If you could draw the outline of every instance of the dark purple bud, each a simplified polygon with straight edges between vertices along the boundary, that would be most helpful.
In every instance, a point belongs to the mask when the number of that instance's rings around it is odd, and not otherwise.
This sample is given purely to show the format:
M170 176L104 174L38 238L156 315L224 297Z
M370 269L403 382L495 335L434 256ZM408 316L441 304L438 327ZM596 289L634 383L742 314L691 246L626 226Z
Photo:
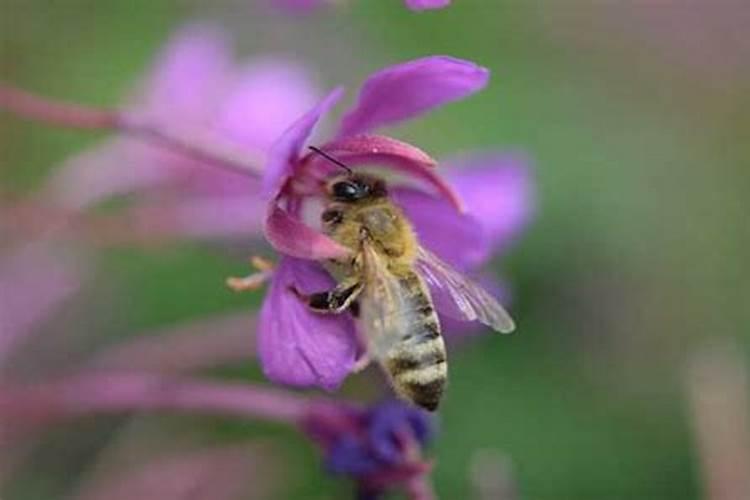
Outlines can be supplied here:
M392 464L400 463L404 458L404 445L400 438L405 433L414 438L420 446L424 446L433 435L433 427L429 413L397 401L388 401L377 406L370 412L370 421L368 425L369 439L373 450L379 459Z

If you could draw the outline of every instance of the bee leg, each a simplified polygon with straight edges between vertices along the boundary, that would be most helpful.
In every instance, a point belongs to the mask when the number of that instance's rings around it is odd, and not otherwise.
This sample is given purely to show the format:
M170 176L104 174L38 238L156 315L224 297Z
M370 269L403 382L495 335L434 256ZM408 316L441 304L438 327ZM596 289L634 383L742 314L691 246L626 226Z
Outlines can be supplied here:
M270 278L273 273L273 265L270 261L258 256L251 257L251 264L258 271L249 275L242 277L228 277L226 280L226 285L235 292L251 291L259 288Z
M352 370L353 373L358 373L362 371L368 367L372 361L372 358L366 353L356 360Z
M358 319L360 315L360 304L358 300L353 300L349 306L349 310L352 316L356 319Z
M332 290L305 295L294 288L292 290L302 300L307 303L308 307L312 310L319 313L339 314L348 309L351 304L357 297L362 289L362 284L358 282L353 283L349 280L345 280Z

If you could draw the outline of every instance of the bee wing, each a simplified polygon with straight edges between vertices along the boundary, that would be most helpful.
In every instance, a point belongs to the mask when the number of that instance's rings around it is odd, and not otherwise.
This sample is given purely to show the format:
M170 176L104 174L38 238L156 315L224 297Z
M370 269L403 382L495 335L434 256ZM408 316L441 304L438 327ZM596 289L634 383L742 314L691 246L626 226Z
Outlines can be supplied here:
M507 311L500 305L496 299L481 286L459 272L426 249L419 247L417 261L417 268L421 275L432 289L442 292L451 299L460 313L460 318L469 321L477 320L501 333L511 333L515 327L514 323Z
M363 243L363 277L365 285L360 300L360 320L365 332L368 344L369 352L376 360L383 360L392 348L408 335L417 320L416 312L409 299L408 292L399 281L388 269L387 264L369 243Z

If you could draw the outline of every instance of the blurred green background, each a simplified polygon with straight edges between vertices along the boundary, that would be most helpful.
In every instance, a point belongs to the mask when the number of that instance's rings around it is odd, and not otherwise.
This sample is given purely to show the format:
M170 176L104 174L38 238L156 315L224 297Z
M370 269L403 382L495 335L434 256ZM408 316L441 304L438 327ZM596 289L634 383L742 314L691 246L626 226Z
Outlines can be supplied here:
M272 52L307 62L325 88L343 82L352 90L371 70L412 57L442 53L471 59L493 70L488 90L400 129L396 135L439 156L480 149L523 149L534 159L539 201L538 216L526 235L496 267L512 283L518 334L509 337L483 336L453 350L451 387L441 415L441 434L434 449L436 488L443 499L475 498L470 472L480 450L502 457L522 499L702 499L700 468L686 395L685 371L692 357L707 346L726 341L746 359L750 324L749 212L750 42L747 36L750 8L738 2L593 2L456 0L450 9L416 15L394 0L359 0L307 16L285 16L244 0L217 2L121 1L0 1L0 76L27 88L83 103L109 105L119 101L172 31L187 20L219 20L236 39L242 55ZM106 293L88 293L76 303L79 316L98 308L85 322L105 344L139 331L216 312L242 310L259 299L230 295L222 286L223 278L242 269L241 251L226 252L200 245L185 244L156 249L109 249L102 257L96 280ZM273 498L325 499L343 497L349 485L321 474L318 453L296 433L275 426L201 419L199 427L209 440L261 439L276 442L275 453L283 467ZM54 164L98 139L99 134L60 130L22 122L3 114L0 118L0 178L4 191L24 192L33 188ZM123 419L67 426L36 457L36 467L15 478L5 500L60 498ZM256 366L226 370L227 375L262 379ZM358 393L369 382L354 379L344 392ZM166 419L179 428L186 419Z

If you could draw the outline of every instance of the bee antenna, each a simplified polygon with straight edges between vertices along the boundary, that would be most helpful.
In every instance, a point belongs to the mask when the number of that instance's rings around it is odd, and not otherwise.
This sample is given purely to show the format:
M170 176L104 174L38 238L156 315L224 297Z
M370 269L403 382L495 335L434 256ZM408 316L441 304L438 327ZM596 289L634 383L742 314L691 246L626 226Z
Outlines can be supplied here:
M347 171L349 175L353 175L352 169L339 160L329 154L314 146L308 146L310 150L330 161L332 163L342 168Z

